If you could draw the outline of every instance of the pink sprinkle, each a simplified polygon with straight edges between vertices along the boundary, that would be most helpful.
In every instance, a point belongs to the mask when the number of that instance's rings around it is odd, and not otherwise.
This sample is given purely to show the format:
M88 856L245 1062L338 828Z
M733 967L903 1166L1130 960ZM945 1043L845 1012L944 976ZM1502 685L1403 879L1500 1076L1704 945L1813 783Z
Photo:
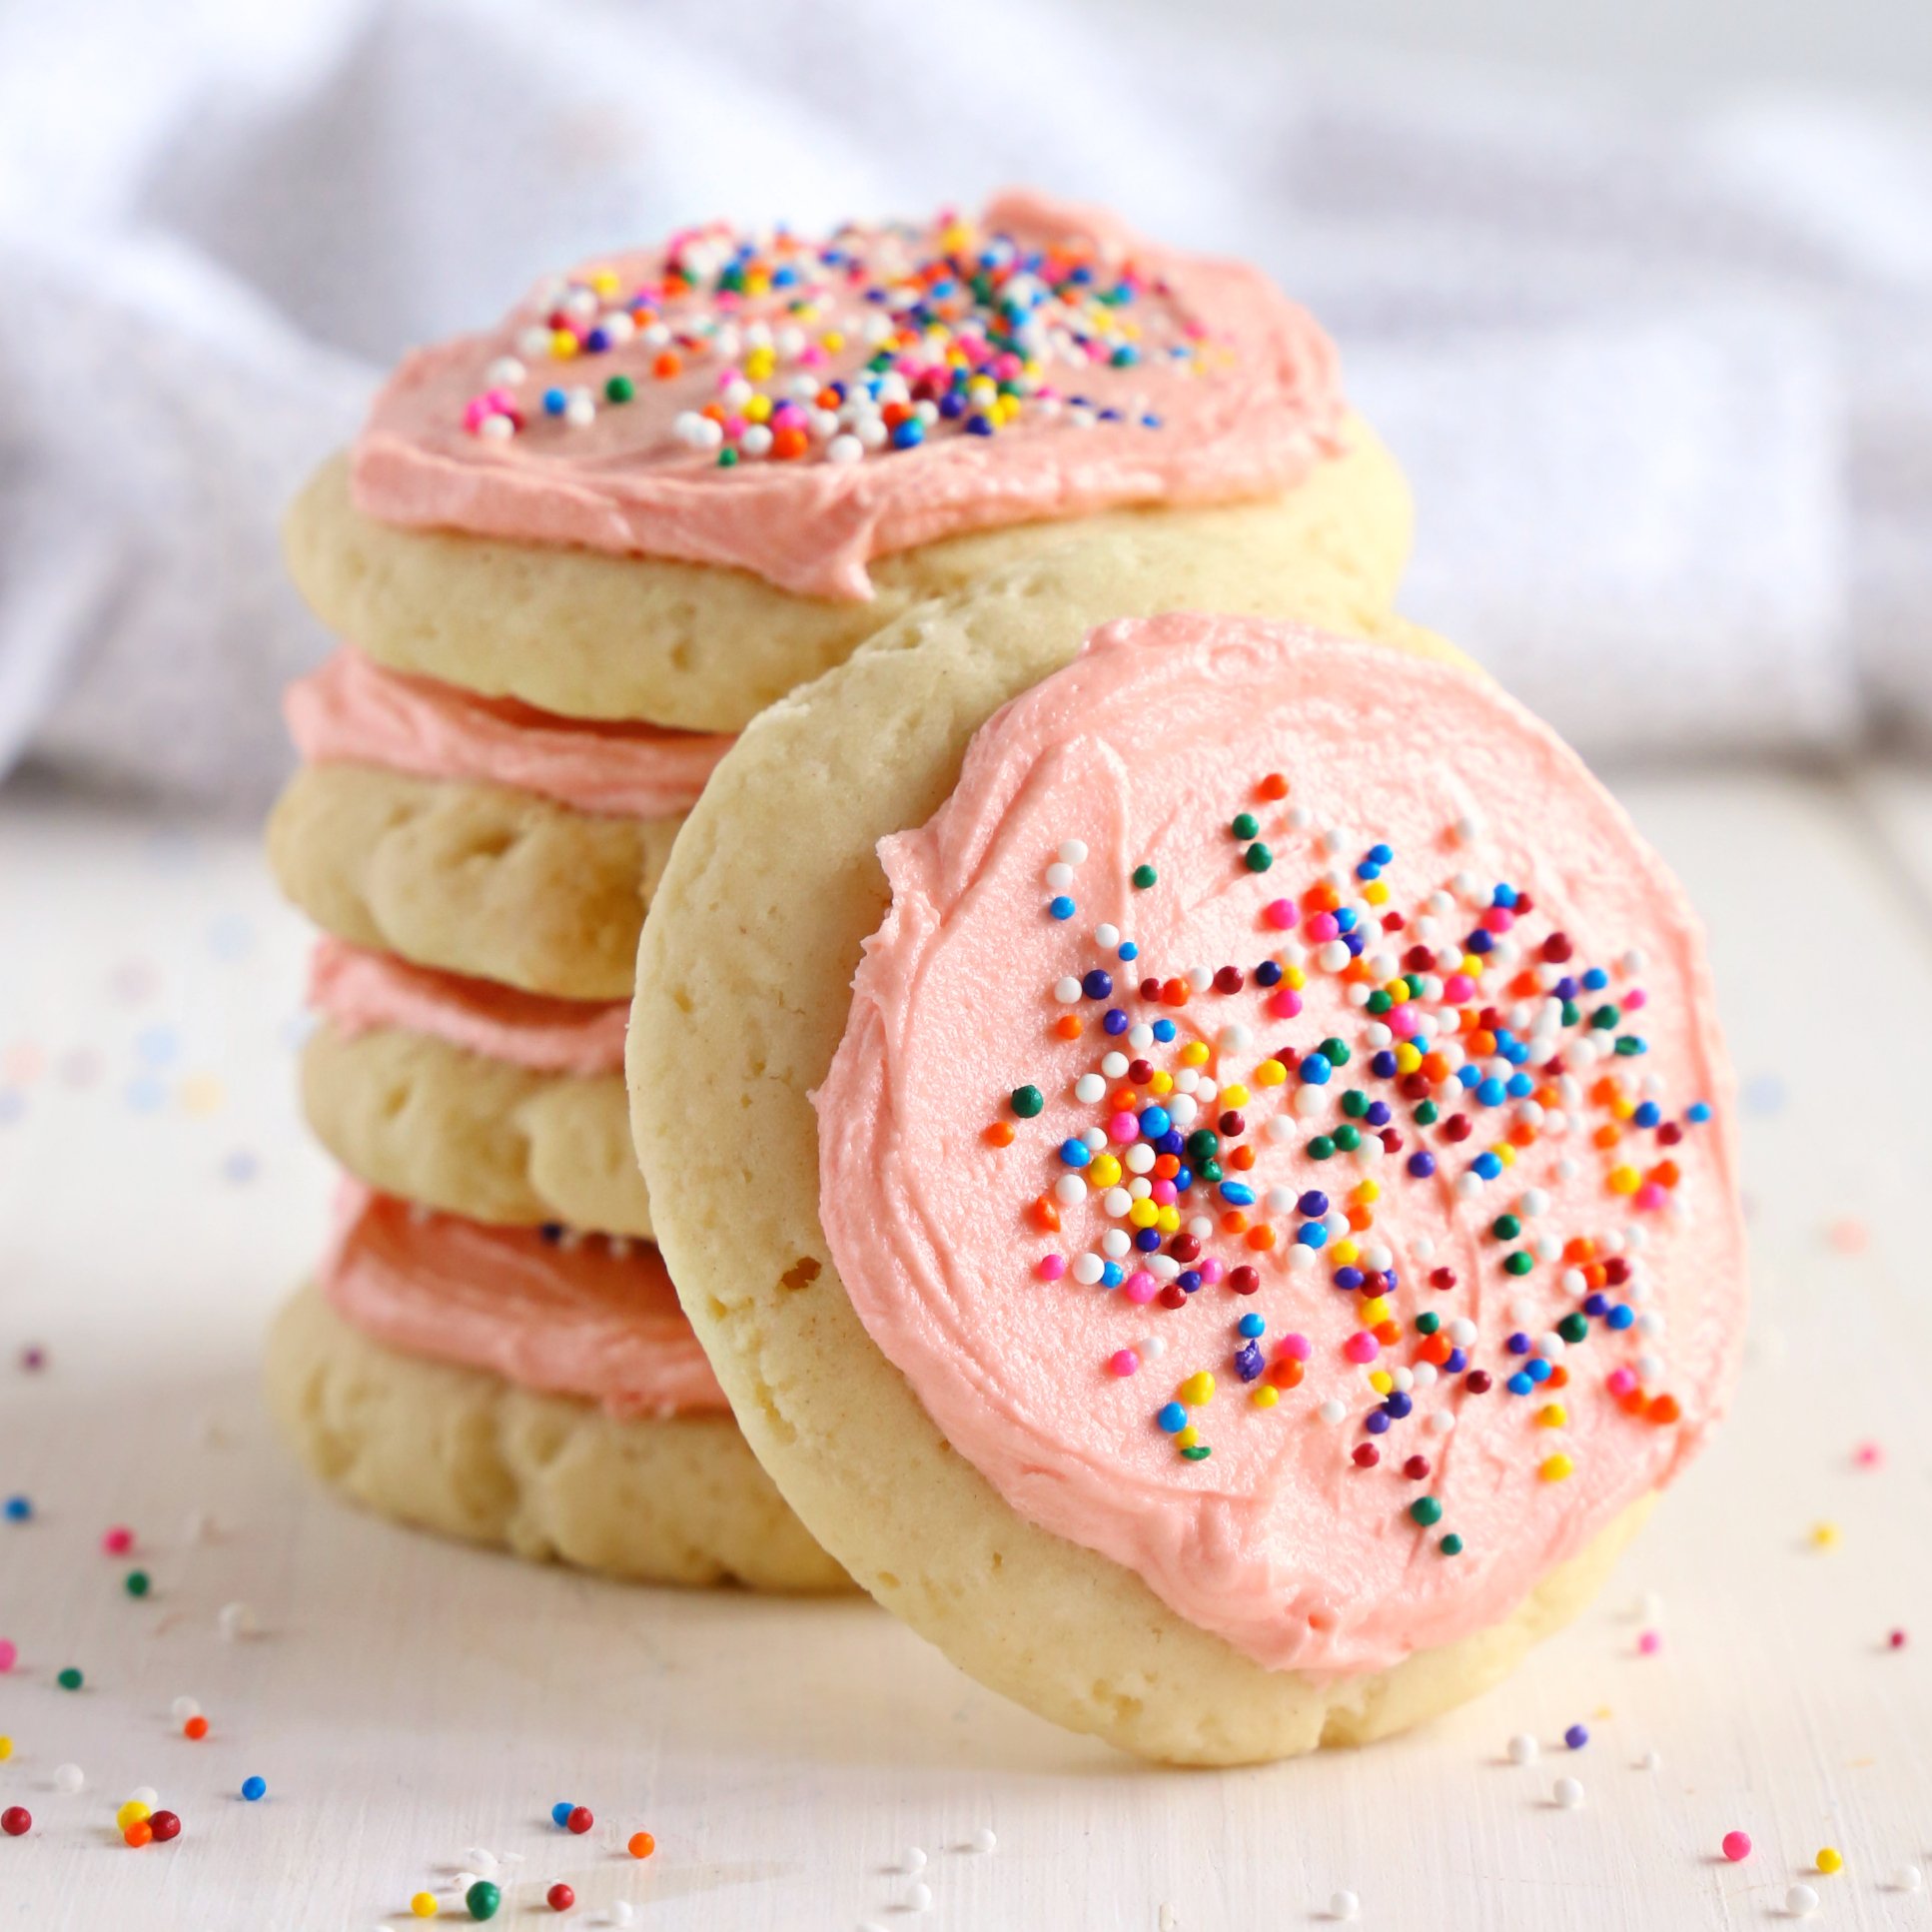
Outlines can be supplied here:
M1640 1654L1647 1656L1656 1654L1661 1646L1660 1633L1654 1630L1644 1630L1639 1634L1637 1647Z
M1326 942L1336 938L1340 930L1338 923L1332 913L1324 911L1312 914L1307 923L1307 931L1310 939L1317 942Z
M1445 982L1444 994L1447 1002L1459 1005L1469 1000L1475 991L1474 982L1468 975L1459 972L1448 976Z
M1659 1210L1665 1205L1666 1191L1658 1182L1645 1182L1638 1189L1633 1198L1635 1207L1642 1210Z
M1300 1015L1303 1009L1303 1003L1299 992L1283 986L1273 993L1266 1003L1266 1010L1272 1018L1291 1019Z
M1626 1367L1619 1367L1611 1372L1607 1378L1607 1388L1613 1396L1620 1397L1630 1393L1637 1387L1637 1379L1633 1371Z
M0 1673L11 1671L17 1661L18 1652L16 1644L10 1639L0 1638Z
M1493 906L1482 914L1480 923L1483 928L1494 934L1502 934L1511 930L1514 922L1514 915L1508 908Z
M1121 1379L1134 1375L1140 1366L1139 1356L1132 1349L1124 1349L1115 1353L1109 1360L1109 1367L1112 1374Z
M1281 1339L1277 1347L1277 1354L1299 1361L1307 1361L1311 1353L1311 1345L1307 1337L1297 1332L1288 1334Z
M1859 1467L1872 1468L1882 1465L1884 1457L1883 1450L1880 1445L1875 1442L1867 1442L1859 1444L1854 1452L1854 1460Z
M1350 1336L1343 1346L1343 1353L1348 1360L1357 1364L1367 1364L1376 1360L1381 1352L1379 1343L1374 1335L1365 1329Z
M1889 1632L1888 1641L1889 1647L1893 1649L1902 1649L1907 1643L1907 1632L1902 1628L1894 1628Z
M1222 1280L1226 1271L1224 1263L1219 1259L1211 1257L1200 1262L1198 1270L1204 1283L1209 1286L1218 1285Z
M1263 919L1268 926L1276 930L1289 930L1295 925L1297 917L1296 909L1291 899L1279 898L1268 903L1263 910Z
M1622 1003L1626 1011L1640 1011L1647 1003L1647 995L1642 988L1632 988L1624 995Z
M1150 1197L1155 1204L1162 1207L1172 1206L1178 1198L1175 1185L1171 1180L1163 1179L1154 1182L1151 1187Z
M1158 1289L1156 1278L1146 1270L1136 1270L1124 1283L1124 1293L1130 1301L1144 1306L1153 1299Z
M1042 1257L1036 1264L1036 1273L1041 1280L1052 1282L1061 1279L1065 1273L1066 1265L1064 1257L1056 1253L1051 1253Z
M1409 1002L1391 1008L1385 1019L1392 1032L1400 1038L1409 1039L1418 1031L1419 1021L1416 1011Z
M111 1555L122 1555L132 1549L135 1540L133 1531L124 1525L114 1525L104 1532L101 1545L104 1552Z
M1139 1121L1133 1114L1123 1111L1116 1113L1109 1118L1106 1130L1109 1140L1117 1144L1129 1144L1139 1137Z
M1753 1844L1748 1834L1739 1830L1733 1830L1726 1833L1721 1841L1721 1848L1725 1857L1732 1862L1741 1862L1749 1856Z

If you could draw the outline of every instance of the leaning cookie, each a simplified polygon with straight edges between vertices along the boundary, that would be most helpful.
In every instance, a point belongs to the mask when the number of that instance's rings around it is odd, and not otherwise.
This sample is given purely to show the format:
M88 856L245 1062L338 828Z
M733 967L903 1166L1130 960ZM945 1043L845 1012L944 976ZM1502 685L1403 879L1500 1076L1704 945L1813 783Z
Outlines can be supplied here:
M627 998L642 918L682 818L729 741L724 738L566 719L386 669L346 646L316 672L291 686L284 703L291 734L305 761L270 818L270 864L286 894L328 932L361 947L385 950L421 964L556 997L586 1000Z
M1089 621L1151 601L1126 557L1049 561L985 595L921 614L753 726L721 766L676 848L643 939L629 1072L635 1132L668 1268L749 1440L799 1514L864 1586L976 1676L1053 1719L1158 1759L1232 1764L1384 1736L1477 1693L1589 1596L1651 1499L1705 1440L1735 1380L1745 1290L1726 1073L1698 931L1674 881L1567 749L1478 676L1429 655L1229 617L1108 624L1081 650Z
M416 352L392 376L348 456L325 467L292 508L284 530L291 575L324 622L390 666L581 718L644 718L693 730L730 731L921 602L1093 533L1131 545L1177 532L1208 553L1267 552L1324 592L1332 621L1358 624L1389 605L1410 542L1409 494L1397 465L1345 403L1332 347L1315 323L1252 268L1155 246L1099 212L1008 194L977 218L845 227L821 241L704 227L544 282L495 329Z
M528 1227L555 1222L589 1232L649 1238L652 1231L647 1200L631 1147L622 1071L625 1004L555 1000L410 965L396 958L325 939L313 955L309 1003L319 1022L302 1055L305 1114L319 1139L352 1174L383 1192L485 1223Z
M315 1473L366 1506L404 1522L632 1580L697 1585L731 1581L780 1592L847 1589L845 1576L801 1528L747 1449L711 1380L651 1250L615 1251L589 1241L563 1249L414 1213L401 1203L355 1193L319 1286L307 1287L284 1308L271 1335L266 1373L270 1406L288 1440Z

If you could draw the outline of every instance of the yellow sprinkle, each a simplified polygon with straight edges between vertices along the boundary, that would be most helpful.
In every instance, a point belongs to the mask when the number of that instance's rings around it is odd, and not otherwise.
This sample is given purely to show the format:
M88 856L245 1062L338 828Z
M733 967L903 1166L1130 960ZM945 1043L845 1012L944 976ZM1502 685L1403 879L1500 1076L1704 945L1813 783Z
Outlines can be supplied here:
M1206 1063L1209 1057L1209 1050L1205 1043L1198 1041L1187 1044L1180 1056L1184 1065L1197 1068Z
M1360 1251L1354 1239L1346 1238L1337 1242L1329 1252L1336 1267L1353 1265L1359 1258Z
M1483 969L1483 957L1470 953L1465 953L1460 962L1459 970L1463 975L1473 978L1479 978Z
M1641 1177L1636 1169L1627 1165L1619 1165L1607 1176L1607 1186L1611 1193L1625 1196L1634 1194L1640 1185Z
M553 359L567 360L576 356L578 352L577 338L568 330L556 330L551 333L549 341L549 354Z
M1513 1167L1516 1157L1516 1150L1511 1144L1504 1142L1495 1144L1488 1150L1494 1154L1504 1168Z
M766 423L772 414L772 404L770 398L760 395L752 397L745 405L743 413L747 420L754 423Z
M833 330L825 333L821 339L822 347L829 352L836 354L845 347L845 337L843 331Z
M1188 1425L1174 1435L1173 1441L1177 1449L1185 1449L1198 1446L1200 1440L1198 1430L1192 1425Z
M1818 1547L1832 1547L1840 1540L1840 1530L1833 1521L1821 1521L1815 1524L1811 1532L1811 1542Z
M1841 1871L1844 1860L1836 1848L1827 1845L1818 1851L1814 1861L1818 1872L1828 1875Z
M1381 1191L1378 1183L1372 1179L1364 1179L1354 1191L1354 1198L1359 1204L1368 1205L1379 1199Z
M1388 901L1390 894L1388 884L1381 880L1369 881L1364 889L1364 898L1371 905L1382 905Z
M1111 1154L1102 1154L1095 1157L1090 1166L1089 1175L1091 1184L1094 1188L1104 1190L1117 1185L1121 1178L1122 1170L1118 1159Z
M180 1103L189 1114L204 1116L219 1111L225 1100L225 1090L220 1080L208 1074L195 1074L182 1081L179 1091Z
M1138 1229L1153 1227L1159 1219L1160 1211L1150 1199L1142 1199L1134 1202L1130 1209L1128 1218L1133 1226Z
M1157 1096L1163 1096L1172 1091L1174 1084L1173 1077L1165 1070L1155 1072L1147 1083L1150 1091Z
M420 1891L411 1897L410 1906L411 1912L417 1917L426 1919L436 1916L440 1909L436 1897L428 1891Z
M13 1742L10 1736L0 1735L0 1761L4 1761L10 1758L13 1752Z
M134 1823L147 1820L151 1815L150 1807L141 1801L131 1799L120 1806L115 1815L117 1827L124 1832Z
M1574 1465L1569 1455L1559 1452L1546 1457L1540 1466L1539 1473L1543 1481L1557 1481L1567 1478L1573 1471Z
M1307 987L1307 977L1303 968L1291 965L1284 968L1283 984L1292 990L1301 991Z
M1160 1209L1155 1226L1159 1232L1171 1235L1179 1232L1181 1221L1178 1208L1171 1206Z
M1178 1391L1179 1399L1185 1404L1192 1406L1206 1405L1212 1401L1215 1393L1215 1378L1209 1371L1199 1371L1185 1380Z
M1360 1320L1364 1327L1372 1328L1391 1318L1391 1310L1386 1297L1375 1297L1360 1309Z
M1388 1395L1394 1388L1393 1378L1389 1372L1382 1370L1376 1370L1371 1373L1368 1380L1379 1395Z
M1635 1103L1625 1098L1619 1098L1612 1103L1609 1110L1616 1120L1626 1121L1632 1118L1636 1110Z
M1250 1402L1261 1409L1275 1406L1279 1399L1279 1392L1272 1386L1262 1382L1250 1392Z
M1398 979L1390 982L1382 989L1394 1004L1401 1004L1410 1001L1411 994L1406 980Z
M756 348L747 353L744 359L743 369L746 379L753 382L765 380L771 375L775 367L775 355L769 348Z
M593 271L588 278L590 286L595 293L606 298L616 293L620 286L619 278L613 270L606 267Z
M1222 1090L1220 1097L1225 1107L1232 1109L1239 1109L1249 1104L1250 1094L1246 1086L1238 1082Z
M1423 1056L1418 1048L1411 1042L1403 1042L1396 1050L1396 1061L1399 1072L1405 1074L1415 1072L1421 1065Z
M1544 1405L1537 1414L1536 1421L1539 1426L1547 1428L1564 1428L1567 1422L1566 1411L1563 1404L1553 1401Z
M1287 1077L1286 1069L1279 1060L1271 1058L1264 1061L1256 1068L1254 1077L1257 1087L1268 1088L1283 1084Z

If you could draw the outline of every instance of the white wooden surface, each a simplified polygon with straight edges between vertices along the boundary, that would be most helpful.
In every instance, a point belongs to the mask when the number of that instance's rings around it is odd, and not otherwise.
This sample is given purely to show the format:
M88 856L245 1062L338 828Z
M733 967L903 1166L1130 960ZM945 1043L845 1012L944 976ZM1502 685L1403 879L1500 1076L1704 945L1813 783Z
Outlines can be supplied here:
M1627 1557L1606 1599L1502 1688L1424 1734L1361 1753L1235 1774L1156 1772L1054 1731L979 1689L864 1602L805 1605L626 1589L409 1535L316 1493L279 1450L258 1409L255 1360L266 1314L299 1275L321 1232L327 1171L296 1128L291 1080L303 931L274 904L251 839L6 793L0 813L0 1493L31 1496L35 1520L0 1524L0 1630L21 1652L0 1686L0 1800L34 1812L30 1836L0 1839L0 1925L176 1931L403 1926L414 1890L448 1887L473 1845L518 1855L500 1924L548 1919L542 1888L567 1878L586 1924L627 1900L640 1927L813 1932L866 1925L1002 1932L1100 1928L1225 1932L1323 1922L1337 1887L1360 1893L1364 1925L1409 1928L1723 1928L1783 1921L1787 1887L1811 1882L1829 1927L1932 1927L1932 1293L1920 1233L1932 1145L1932 782L1897 770L1855 784L1754 775L1630 782L1624 794L1707 912L1746 1109L1757 1292L1750 1364L1732 1425ZM111 1826L115 1803L146 1783L186 1820L177 1844L129 1852ZM156 1590L136 1603L98 1540L110 1522L134 1525ZM168 1716L181 1692L207 1707L214 1733L189 1744ZM261 1635L224 1643L217 1612L236 1599L256 1608ZM598 1826L576 1839L547 1822L558 1797L589 1804ZM1657 1591L1662 1649L1640 1657L1634 1601ZM910 1847L928 1853L929 1917L908 1912ZM1503 1739L1525 1729L1545 1743L1536 1768L1502 1762ZM1742 1866L1716 1855L1733 1825L1757 1841ZM1586 1786L1580 1812L1548 1801L1562 1773ZM641 1867L620 1846L642 1826L660 1847ZM1887 1886L1907 1862L1928 1870L1917 1896ZM78 1797L53 1788L63 1760L88 1774ZM1848 1861L1835 1878L1809 1870L1825 1843ZM954 1849L980 1826L998 1834L990 1855ZM1581 1718L1592 1741L1572 1756L1559 1734ZM270 1782L259 1805L236 1795L250 1772ZM67 1662L88 1673L79 1693L54 1686Z

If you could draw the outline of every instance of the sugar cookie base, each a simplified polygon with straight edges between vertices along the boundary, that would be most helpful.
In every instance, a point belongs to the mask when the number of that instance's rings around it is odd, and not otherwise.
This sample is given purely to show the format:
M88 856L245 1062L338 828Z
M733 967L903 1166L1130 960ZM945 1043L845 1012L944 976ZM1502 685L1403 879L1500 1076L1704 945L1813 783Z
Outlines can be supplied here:
M397 1520L538 1560L553 1559L630 1580L694 1585L736 1582L767 1591L820 1592L850 1588L849 1582L789 1512L726 1415L616 1421L589 1404L522 1391L492 1375L402 1355L371 1342L338 1317L312 1285L284 1306L270 1338L266 1372L269 1407L288 1441L312 1471L360 1503Z
M786 691L821 673L926 597L948 595L1013 564L1097 534L1133 547L1179 538L1231 564L1253 547L1292 561L1303 578L1326 577L1359 621L1389 606L1409 549L1412 517L1407 484L1395 461L1360 419L1349 420L1345 455L1319 463L1300 486L1278 498L1222 506L1137 508L971 533L874 560L870 601L831 601L791 595L742 570L383 525L353 507L346 456L328 462L294 502L283 525L287 562L298 587L327 626L391 667L529 702L569 717L646 719L691 730L734 731Z
M305 766L289 783L269 820L270 863L286 896L325 930L358 945L392 952L421 965L491 979L528 991L584 1000L628 997L641 919L682 819L638 820L585 814L528 793L474 782L420 778L370 766Z
M576 1076L538 1072L476 1054L427 1034L387 1027L348 1037L325 1022L305 1047L302 1070L303 1099L309 1123L326 1148L351 1172L379 1191L490 1224L527 1227L555 1221L586 1232L649 1238L652 1230L647 1198L633 1152L621 1075Z
M1480 1692L1590 1596L1643 1511L1635 1505L1495 1626L1373 1675L1330 1679L1270 1670L1170 1610L1131 1570L1023 1520L944 1440L907 1384L871 1342L843 1292L817 1220L817 1132L809 1100L841 1036L861 941L876 929L888 898L874 848L882 834L924 822L950 792L969 736L1000 704L1067 661L1094 622L1181 607L1298 615L1340 629L1330 587L1278 574L1258 550L1240 563L1190 547L1106 538L1019 567L967 596L914 613L840 668L756 720L714 775L673 852L643 937L628 1072L637 1145L652 1192L658 1240L686 1309L752 1446L802 1518L866 1589L973 1675L1045 1716L1152 1758L1208 1765L1257 1761L1389 1735ZM1441 641L1392 620L1378 625L1385 641L1453 658Z

